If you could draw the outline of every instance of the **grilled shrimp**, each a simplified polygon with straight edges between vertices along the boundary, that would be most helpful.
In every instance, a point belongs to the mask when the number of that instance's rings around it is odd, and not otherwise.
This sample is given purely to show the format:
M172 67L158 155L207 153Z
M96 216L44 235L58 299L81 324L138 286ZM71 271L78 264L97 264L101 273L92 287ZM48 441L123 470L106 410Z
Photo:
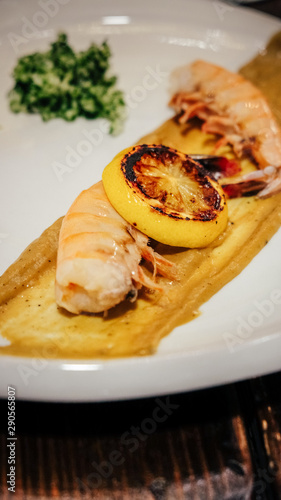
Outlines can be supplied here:
M142 258L152 263L154 267L154 274L158 273L170 278L175 278L174 265L154 251L148 244L148 238L124 220L115 210L110 203L105 192L101 181L83 192L77 197L64 218L60 233L57 264L55 293L57 304L73 313L88 312L93 313L105 311L119 303L126 298L133 300L137 297L137 290L143 286L152 289L160 289L153 278L149 278L144 272L139 264Z
M175 70L171 79L172 98L169 105L179 114L178 121L183 124L195 116L203 121L202 130L208 133L218 134L222 138L216 143L216 148L227 143L232 145L234 151L238 157L249 156L260 170L244 176L237 178L235 196L246 194L252 191L259 191L258 197L264 198L281 191L281 132L263 94L251 83L238 74L232 73L218 66L199 60L187 66Z

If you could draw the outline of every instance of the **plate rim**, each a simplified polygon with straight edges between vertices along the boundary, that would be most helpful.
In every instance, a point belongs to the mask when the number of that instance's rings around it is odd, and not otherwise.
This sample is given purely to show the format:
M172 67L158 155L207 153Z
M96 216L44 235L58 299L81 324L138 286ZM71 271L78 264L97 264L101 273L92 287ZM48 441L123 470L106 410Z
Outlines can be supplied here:
M144 365L150 369L151 365L162 363L170 364L174 365L180 361L180 365L190 359L188 358L198 359L193 351L189 351L181 353L177 352L167 353L161 353L161 356L156 357L152 355L147 356L101 360L102 359L78 359L74 360L66 359L48 359L48 367L45 371L39 372L35 379L38 383L32 386L21 387L21 394L18 395L18 399L24 399L42 401L57 401L60 399L52 399L52 395L42 395L42 388L46 382L46 373L51 373L57 376L63 373L62 365L70 366L85 365L93 363L99 367L95 370L88 370L103 373L118 369L120 366L127 370L134 366ZM3 368L6 367L6 373L0 384L0 396L5 397L5 388L7 384L11 384L6 375L13 378L13 374L16 366L20 364L32 367L35 358L13 356L1 354L1 363ZM93 394L90 386L88 389L88 399L78 393L74 396L66 395L64 400L63 395L61 401L109 401L123 399L124 395L123 391L117 391L111 388L108 393L108 388L104 387L104 392L100 391L98 397ZM270 14L266 14L258 11L254 11L249 7L231 6L231 9L237 10L252 18L256 18L272 24L272 35L277 25L281 30L281 21ZM159 389L155 392L152 385L145 393L145 390L139 391L139 394L129 395L124 399L132 399L139 397L155 396L160 394ZM193 380L185 390L191 390L218 385L218 379L214 379L212 384L199 382L196 384ZM223 353L230 354L223 345L219 350L217 347L212 350L209 345L207 352L201 350L207 357L214 354ZM273 337L272 344L281 347L281 332L276 332L267 338L265 342L270 342L270 338ZM259 343L252 340L244 343L242 351L236 351L240 354L249 348L256 350ZM228 383L243 379L245 371L235 376L233 375L220 383ZM261 367L252 375L271 373L268 369ZM186 7L191 1L181 0L177 0L178 3ZM174 392L170 386L169 393L176 392L182 392L175 388ZM276 370L277 363L272 363L272 371ZM173 5L172 0L165 0L167 5ZM200 0L202 4L209 4L209 0ZM225 6L230 4L219 2L212 2ZM131 10L138 3L134 2L130 6ZM123 0L120 5L129 4L126 0ZM73 368L73 373L77 374L79 370ZM41 393L38 382L41 378L41 385ZM12 0L14 4L18 4L18 0ZM87 371L82 369L80 373L87 373ZM43 378L39 376L42 372L44 374ZM107 0L107 5L110 4L111 0ZM67 369L66 371L69 373L72 371ZM87 3L88 0L82 0ZM166 394L165 390L162 394ZM149 4L148 0L145 1Z

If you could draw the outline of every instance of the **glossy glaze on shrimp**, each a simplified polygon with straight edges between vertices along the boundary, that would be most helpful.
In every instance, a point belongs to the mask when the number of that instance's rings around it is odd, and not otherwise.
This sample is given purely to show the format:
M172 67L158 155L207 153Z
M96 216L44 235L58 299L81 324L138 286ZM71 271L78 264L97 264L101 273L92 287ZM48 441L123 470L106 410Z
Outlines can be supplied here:
M152 289L160 289L159 285L145 273L139 264L142 258L153 263L154 269L154 274L159 273L170 278L175 278L175 270L173 264L156 253L148 244L148 238L124 220L115 210L110 203L105 192L101 181L79 195L70 208L63 221L59 241L56 278L56 300L58 305L75 314L86 312L94 313L108 310L126 298L133 300L137 297L137 290L143 286Z
M238 157L246 156L250 157L261 171L237 179L236 195L242 195L252 190L260 190L258 196L263 198L281 191L281 132L263 94L253 84L237 74L210 63L198 60L189 65L178 69L172 75L171 82L172 98L169 104L177 111L179 123L184 123L195 116L203 121L202 130L208 133L218 134L221 138L217 143L216 148L226 143L231 144Z

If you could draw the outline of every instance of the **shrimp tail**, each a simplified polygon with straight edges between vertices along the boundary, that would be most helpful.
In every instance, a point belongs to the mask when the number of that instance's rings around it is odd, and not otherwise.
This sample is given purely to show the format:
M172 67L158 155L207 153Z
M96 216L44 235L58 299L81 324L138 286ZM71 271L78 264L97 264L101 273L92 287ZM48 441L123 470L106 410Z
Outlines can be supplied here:
M234 198L256 194L257 198L264 199L276 194L281 191L281 170L272 166L267 166L265 169L257 170L243 176L238 177L234 182L236 183L222 184L223 189L227 194L229 198Z
M155 279L157 273L165 277L171 279L176 279L177 275L177 272L175 264L165 258L155 251L148 243L148 237L141 233L132 226L131 225L128 229L131 235L135 241L138 248L141 253L142 258L146 261L152 263L153 267L153 279Z
M151 279L147 274L146 275L141 267L142 266L138 266L138 270L137 275L132 279L135 279L138 284L145 287L149 289L161 291L162 292L163 291L163 287L156 282L153 278Z
M158 273L164 277L171 279L177 279L177 270L175 264L165 258L152 249L151 247L147 246L144 250L142 255L145 260L151 262L153 265L154 272L152 273L154 278Z

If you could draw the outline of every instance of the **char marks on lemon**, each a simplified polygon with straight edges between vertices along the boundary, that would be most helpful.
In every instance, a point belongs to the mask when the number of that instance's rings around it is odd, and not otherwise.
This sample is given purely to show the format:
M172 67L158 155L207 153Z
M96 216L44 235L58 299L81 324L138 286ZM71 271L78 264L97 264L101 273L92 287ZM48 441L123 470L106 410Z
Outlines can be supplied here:
M151 144L145 143L123 150L107 165L103 172L103 182L105 190L110 201L119 214L131 224L136 223L139 230L154 240L171 246L196 247L203 247L209 244L225 229L227 221L227 207L224 193L217 181L198 163L180 151L159 143Z

